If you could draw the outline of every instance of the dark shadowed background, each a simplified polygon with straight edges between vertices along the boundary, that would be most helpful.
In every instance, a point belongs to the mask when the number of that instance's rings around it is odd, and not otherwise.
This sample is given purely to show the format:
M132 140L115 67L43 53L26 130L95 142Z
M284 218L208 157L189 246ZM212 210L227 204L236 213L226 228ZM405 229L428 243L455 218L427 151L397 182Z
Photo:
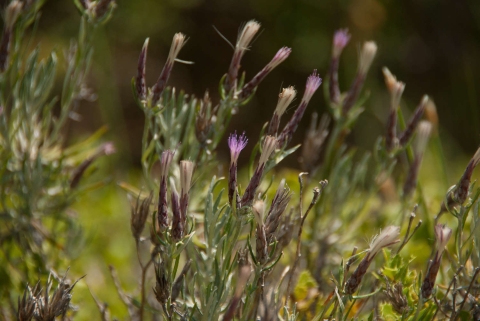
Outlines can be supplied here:
M329 63L332 33L339 28L349 28L352 38L342 57L340 81L343 90L347 90L356 69L358 47L364 40L376 40L379 50L365 87L371 92L366 111L352 136L358 146L368 148L383 131L388 109L388 98L383 82L381 67L386 66L406 85L402 106L407 114L415 107L424 93L432 96L437 106L443 139L460 147L460 152L473 153L480 141L479 95L480 83L480 1L436 0L403 1L383 0L281 0L269 1L249 0L243 1L221 0L143 0L133 1L119 0L115 14L106 27L99 29L96 46L97 50L88 84L98 95L96 102L83 102L77 111L84 119L69 129L71 137L78 137L78 133L91 132L105 123L110 127L109 137L116 142L125 165L139 162L143 115L132 99L131 78L135 74L137 58L145 38L150 37L147 76L149 85L153 85L163 65L174 33L183 32L189 37L188 42L180 54L180 59L194 61L193 65L176 64L169 84L201 97L207 88L216 101L219 79L227 71L233 49L214 30L213 25L231 42L235 41L238 29L242 22L255 19L262 23L263 31L245 57L242 66L249 79L267 63L281 46L293 47L292 55L262 83L254 99L235 116L230 130L246 131L248 135L256 137L265 121L269 120L282 86L293 85L302 93L306 77L316 68L321 76L325 75ZM47 1L40 22L39 35L44 47L67 44L77 31L79 15L71 1ZM304 120L304 125L313 111L324 112L326 107L321 89L314 97ZM304 131L301 127L295 138L300 143ZM291 156L289 165L295 166L296 162Z

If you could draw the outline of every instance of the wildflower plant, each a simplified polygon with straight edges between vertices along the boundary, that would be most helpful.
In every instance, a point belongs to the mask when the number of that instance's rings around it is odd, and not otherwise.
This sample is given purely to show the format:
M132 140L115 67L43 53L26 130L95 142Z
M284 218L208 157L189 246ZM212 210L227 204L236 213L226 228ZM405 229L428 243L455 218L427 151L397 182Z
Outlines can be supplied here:
M362 114L366 100L362 91L368 72L372 67L377 50L376 42L366 41L361 48L357 72L347 92L342 92L338 75L340 57L351 36L345 29L335 33L330 67L324 87L330 115L323 115L317 126L318 113L313 113L302 151L301 164L307 172L298 173L298 196L295 188L282 179L274 193L265 184L278 163L299 148L289 146L313 96L323 82L316 70L307 78L303 96L289 120L282 126L282 117L295 98L298 90L291 86L283 89L273 107L271 120L263 129L257 141L246 134L231 133L228 138L230 161L224 178L217 178L215 153L232 117L247 103L271 70L287 58L292 49L282 47L268 64L249 81L240 71L241 60L260 29L259 22L250 21L240 29L229 68L219 82L220 100L214 103L207 92L201 100L166 85L167 81L187 37L178 34L174 36L169 56L156 84L149 88L145 79L148 38L142 49L132 87L137 103L145 115L142 162L146 187L137 188L122 182L126 190L138 199L133 214L149 206L151 223L149 246L137 247L137 251L149 251L147 263L139 261L142 271L139 300L126 302L132 318L146 319L146 310L161 315L166 319L213 320L287 320L308 319L353 320L383 316L396 320L433 320L440 314L451 317L467 313L467 299L472 311L480 311L471 292L479 269L473 268L474 252L447 256L455 268L455 276L442 267L442 257L448 247L452 229L440 224L424 227L436 240L426 272L406 250L423 225L417 214L430 215L419 182L421 166L435 124L423 119L426 109L434 103L425 95L407 123L404 119L401 106L405 86L387 68L383 69L387 91L390 96L384 136L378 139L371 153L360 153L347 147L345 140ZM466 238L462 233L465 227L477 225L475 215L467 221L468 210L478 210L478 192L468 206L463 208L472 172L478 162L475 155L458 185L450 189L438 215L450 210L459 220L456 238L458 252L465 252L464 242L475 237L475 232ZM387 207L377 203L387 187L394 191L397 213L374 216L384 227L365 250L358 252L358 234L353 231L367 227L374 206L385 212ZM238 157L248 143L252 145L249 179L246 183L238 173L242 166ZM449 280L453 276L453 286L437 288L437 284ZM145 285L152 284L155 303ZM161 169L158 177L153 170L157 162ZM374 313L366 307L374 305ZM447 304L451 312L444 311Z
M260 31L260 24L252 19L240 28L229 65L219 79L219 99L211 98L208 88L200 99L168 85L176 64L183 62L182 48L188 44L188 37L180 32L173 36L169 54L154 84L147 83L148 38L141 49L132 84L134 100L144 114L141 161L143 180L141 187L122 182L118 184L131 196L130 229L137 253L138 289L126 291L114 266L109 267L113 281L131 320L379 320L479 319L480 307L477 302L480 267L479 191L472 182L473 171L480 161L480 152L475 153L457 184L448 189L440 203L430 202L420 174L431 154L442 160L443 153L438 143L438 120L431 97L425 95L406 121L403 97L406 85L383 67L387 94L385 128L371 151L359 151L346 141L369 103L363 88L378 50L376 42L366 40L360 48L357 71L346 91L342 91L343 80L339 79L340 57L352 38L347 30L338 30L333 37L331 63L323 80L315 68L306 78L305 87L288 86L272 99L270 120L257 135L235 128L230 132L230 121L269 79L268 74L289 57L293 49L282 46L251 79L240 63ZM14 31L23 32L38 11L40 3L12 1L6 8L0 81L7 90L1 92L2 134L1 210L7 224L0 229L3 248L2 269L15 269L22 256L45 274L63 265L55 260L55 246L62 244L69 253L69 237L76 237L74 220L65 213L77 194L87 189L81 182L97 157L114 152L112 144L96 142L99 134L75 147L64 148L61 132L84 79L91 55L90 33L113 12L114 1L75 1L83 19L78 43L67 54L68 68L61 97L58 102L50 96L57 61L54 53L43 62L36 51L22 60L20 40ZM44 291L24 284L14 315L23 320L63 318L69 307L73 285L59 278L60 286L50 296L51 280ZM304 172L278 171L280 162L300 148L291 144L306 114L310 119L301 150L300 164ZM323 85L328 113L310 112L312 98ZM230 153L230 162L222 165L216 154L220 144L226 140ZM108 306L93 294L103 320L110 320ZM303 96L288 120L285 110L293 105L298 92ZM18 269L26 281L33 277L27 265ZM250 162L246 163L238 156L250 150ZM60 107L58 119L50 116L56 103ZM361 243L371 237L369 244Z

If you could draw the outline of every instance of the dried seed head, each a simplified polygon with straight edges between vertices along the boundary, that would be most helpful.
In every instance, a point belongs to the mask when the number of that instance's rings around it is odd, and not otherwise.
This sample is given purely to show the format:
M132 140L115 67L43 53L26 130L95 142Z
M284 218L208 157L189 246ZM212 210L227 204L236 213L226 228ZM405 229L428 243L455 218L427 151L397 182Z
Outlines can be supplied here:
M266 136L266 137L263 144L262 151L259 162L258 166L264 166L267 161L271 155L274 151L277 145L277 140L275 137L271 136Z
M143 231L145 224L150 212L150 206L152 202L153 197L153 193L151 192L148 197L147 197L142 201L138 197L134 208L132 205L131 212L131 218L130 222L132 234L135 240L139 240L140 236Z
M389 246L399 242L398 238L400 233L400 228L397 226L388 226L378 235L374 238L370 246L369 252L366 257L370 260L382 249Z
M368 72L375 56L377 51L377 47L376 43L372 41L369 41L364 43L362 50L360 54L359 69L359 73L365 76Z
M393 284L393 286L390 285L390 283L387 283L387 287L384 291L388 301L396 312L402 315L408 311L409 309L408 305L408 301L406 297L403 293L403 287L402 283L398 282L400 283Z
M438 224L436 224L434 229L436 241L436 245L435 246L438 258L439 257L441 257L445 248L445 247L449 240L452 234L452 229L449 228L444 225Z
M137 75L135 79L135 83L136 93L139 100L142 101L146 99L147 92L146 77L146 63L148 46L149 42L149 38L147 38L144 43L143 47L138 60L137 69Z
M350 34L348 33L348 29L338 29L334 34L333 42L332 53L333 58L338 58L341 54L344 48L348 43L350 39Z
M180 172L181 194L183 198L183 195L188 194L189 189L190 189L192 177L193 175L194 165L195 164L191 161L184 160L180 162Z
M228 139L228 144L230 151L231 160L230 165L235 164L237 163L240 152L244 149L248 142L248 140L246 136L244 131L239 137L235 131L235 133L230 135Z
M281 93L280 92L279 97L275 111L275 112L279 117L283 115L288 106L292 103L295 98L297 92L293 86L289 86L291 87L283 88L283 89Z

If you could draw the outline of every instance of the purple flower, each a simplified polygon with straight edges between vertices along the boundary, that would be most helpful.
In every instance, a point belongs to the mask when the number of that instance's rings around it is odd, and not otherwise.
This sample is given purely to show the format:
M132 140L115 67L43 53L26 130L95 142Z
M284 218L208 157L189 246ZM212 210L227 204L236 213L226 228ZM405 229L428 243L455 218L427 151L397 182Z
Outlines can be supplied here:
M245 133L241 133L243 134L239 136L235 133L230 135L228 139L228 143L230 150L231 160L231 164L236 163L238 159L240 153L245 147L248 141L248 140L245 135Z
M319 76L316 69L315 69L312 75L310 75L307 79L306 85L306 89L302 100L308 103L315 92L318 89L322 82L322 80Z
M333 42L333 56L335 57L339 57L341 53L344 48L348 43L350 39L350 34L348 33L348 29L340 29L335 32Z

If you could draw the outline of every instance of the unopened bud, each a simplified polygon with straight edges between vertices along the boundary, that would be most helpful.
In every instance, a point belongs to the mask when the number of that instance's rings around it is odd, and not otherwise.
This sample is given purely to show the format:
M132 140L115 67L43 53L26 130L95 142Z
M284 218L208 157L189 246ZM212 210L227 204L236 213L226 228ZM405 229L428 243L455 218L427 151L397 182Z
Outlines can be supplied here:
M248 50L250 44L253 39L260 28L260 24L252 19L251 21L247 22L238 35L234 53L232 58L228 72L225 81L224 87L226 92L230 92L234 88L236 87L236 83L240 66L241 60L246 50Z
M285 60L287 59L291 52L291 49L287 47L282 47L277 53L271 61L258 73L252 79L252 80L245 85L239 94L238 97L240 101L244 100L251 96L251 95L255 89L265 78L272 70Z
M180 51L186 42L186 37L181 33L176 33L173 38L172 45L171 45L169 54L166 62L158 79L156 83L152 89L153 94L152 99L152 104L155 105L159 101L160 97L164 90L173 68L174 63Z

